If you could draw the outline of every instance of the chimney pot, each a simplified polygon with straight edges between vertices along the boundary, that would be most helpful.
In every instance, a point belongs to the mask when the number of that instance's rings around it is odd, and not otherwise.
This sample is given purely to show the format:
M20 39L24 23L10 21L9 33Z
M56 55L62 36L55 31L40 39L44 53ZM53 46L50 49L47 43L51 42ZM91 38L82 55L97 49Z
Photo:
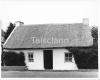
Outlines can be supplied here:
M89 19L87 18L83 18L83 24L88 26L89 24Z

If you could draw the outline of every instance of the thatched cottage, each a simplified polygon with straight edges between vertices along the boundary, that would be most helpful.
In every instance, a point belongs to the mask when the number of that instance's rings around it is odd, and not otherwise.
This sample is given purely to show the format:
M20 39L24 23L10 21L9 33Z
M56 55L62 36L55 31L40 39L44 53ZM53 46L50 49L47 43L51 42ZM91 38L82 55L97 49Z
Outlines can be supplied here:
M88 20L84 18L83 23L65 24L48 24L30 25L23 25L16 27L15 28L12 32L11 34L6 41L4 45L4 50L20 52L24 52L25 60L26 65L29 70L43 70L47 69L60 70L76 70L78 69L74 59L73 53L66 49L68 47L87 47L92 45L93 44L93 40L91 35L90 28L88 24Z

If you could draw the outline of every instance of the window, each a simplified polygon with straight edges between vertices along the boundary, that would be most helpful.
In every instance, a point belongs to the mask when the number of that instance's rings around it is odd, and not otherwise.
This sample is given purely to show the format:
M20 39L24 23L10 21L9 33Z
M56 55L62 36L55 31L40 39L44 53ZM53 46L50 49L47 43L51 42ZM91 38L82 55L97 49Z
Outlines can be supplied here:
M28 54L28 58L29 62L34 62L33 56L33 52L29 52Z
M72 53L65 53L65 62L72 62Z

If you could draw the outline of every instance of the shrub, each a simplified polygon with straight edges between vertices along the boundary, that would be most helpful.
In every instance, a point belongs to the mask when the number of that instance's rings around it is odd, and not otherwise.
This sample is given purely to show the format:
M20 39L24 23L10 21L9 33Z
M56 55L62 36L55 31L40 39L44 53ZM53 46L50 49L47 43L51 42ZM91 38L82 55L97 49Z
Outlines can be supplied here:
M2 56L3 62L3 64L7 66L25 66L24 59L25 61L24 56L23 52L20 52L19 54L15 52L3 52L3 58Z
M98 49L95 49L92 47L88 48L87 49L85 48L80 48L82 49L78 48L74 48L68 50L71 50L69 51L73 53L75 60L76 63L79 69L98 69Z

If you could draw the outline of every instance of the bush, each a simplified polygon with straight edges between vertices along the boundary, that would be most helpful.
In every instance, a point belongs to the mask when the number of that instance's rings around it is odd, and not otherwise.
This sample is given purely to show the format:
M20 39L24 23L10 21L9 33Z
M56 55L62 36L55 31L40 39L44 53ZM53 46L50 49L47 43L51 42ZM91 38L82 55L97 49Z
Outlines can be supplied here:
M85 49L87 48L80 48L82 49L78 48L73 48L69 50L73 53L75 60L75 61L79 69L98 69L98 49L94 49L93 47L89 48Z
M24 59L25 61L24 54L23 52L20 52L19 54L15 52L3 52L2 59L4 65L9 66L25 66Z

